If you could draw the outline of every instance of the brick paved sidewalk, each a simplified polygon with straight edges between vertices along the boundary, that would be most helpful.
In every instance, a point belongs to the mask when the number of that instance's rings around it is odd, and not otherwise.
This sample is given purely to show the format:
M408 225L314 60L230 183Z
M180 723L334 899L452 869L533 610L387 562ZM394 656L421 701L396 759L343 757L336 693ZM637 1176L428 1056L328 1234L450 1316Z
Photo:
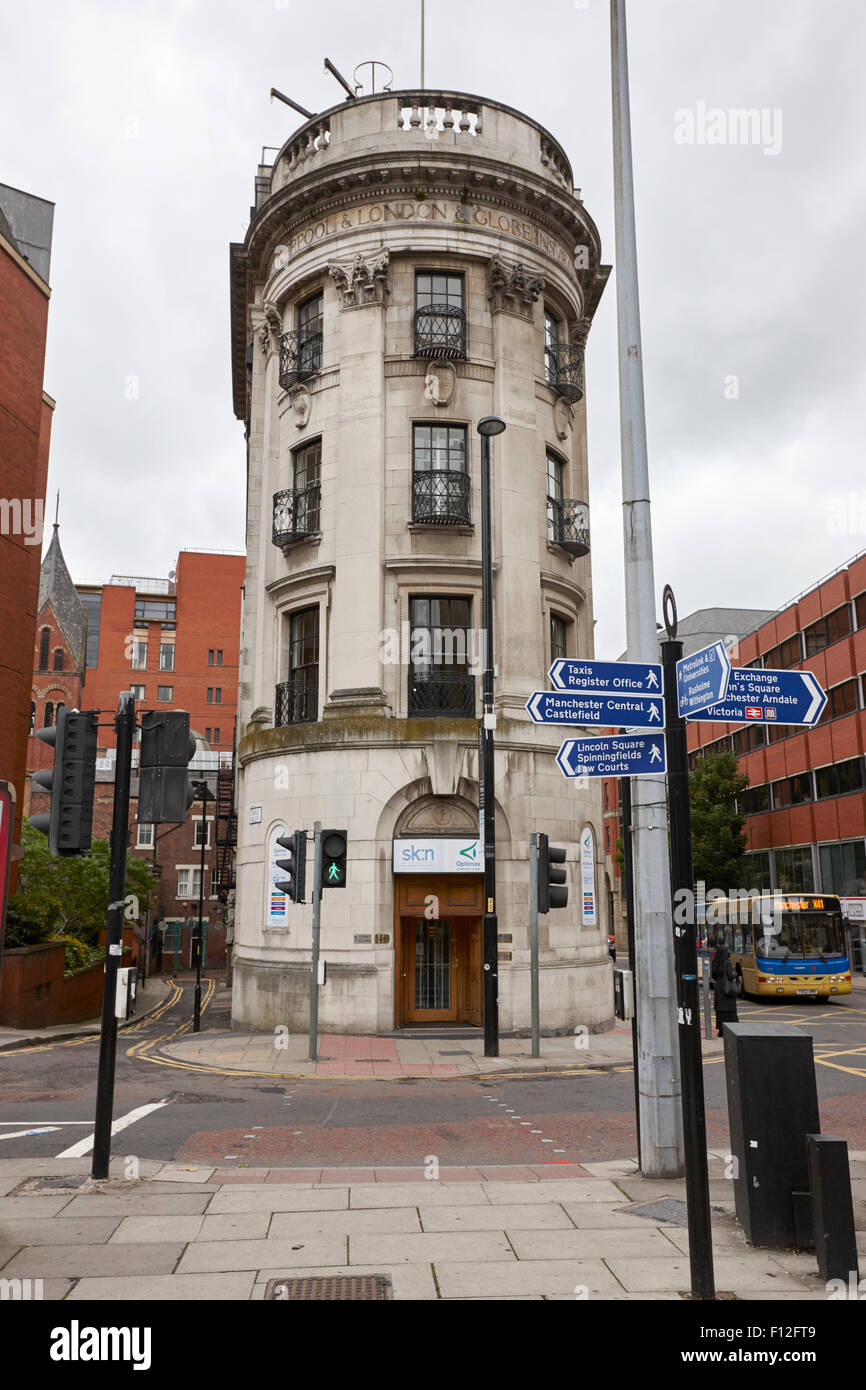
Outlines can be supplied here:
M231 1185L217 1169L141 1161L139 1181L125 1181L119 1158L107 1183L90 1183L85 1160L0 1160L0 1280L42 1280L41 1295L48 1300L263 1300L268 1280L364 1274L388 1275L396 1300L678 1300L689 1288L688 1235L676 1207L664 1206L643 1217L633 1208L684 1196L684 1181L640 1178L633 1161L570 1166L527 1180L524 1170L451 1170L427 1181L416 1171L374 1170L373 1180L361 1181L352 1170L328 1172L329 1181L302 1181L298 1172L233 1173ZM826 1300L812 1253L748 1247L734 1217L731 1183L724 1179L724 1154L709 1158L716 1287L746 1300ZM850 1156L860 1248L866 1255L866 1155Z

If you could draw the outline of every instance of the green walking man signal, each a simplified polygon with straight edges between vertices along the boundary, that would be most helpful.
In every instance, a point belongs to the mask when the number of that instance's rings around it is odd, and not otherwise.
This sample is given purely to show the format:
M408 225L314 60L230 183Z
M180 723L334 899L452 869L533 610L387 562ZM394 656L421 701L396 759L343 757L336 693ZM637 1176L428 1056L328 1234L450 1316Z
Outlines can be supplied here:
M334 829L325 829L321 834L324 873L322 888L344 888L346 883L347 853L347 832Z

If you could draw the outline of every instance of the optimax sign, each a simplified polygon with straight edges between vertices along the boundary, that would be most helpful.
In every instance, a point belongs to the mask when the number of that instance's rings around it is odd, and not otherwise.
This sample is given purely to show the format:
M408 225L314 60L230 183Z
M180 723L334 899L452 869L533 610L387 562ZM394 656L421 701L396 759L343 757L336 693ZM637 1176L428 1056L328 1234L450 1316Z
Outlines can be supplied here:
M455 873L483 873L483 847L480 838L468 839L452 839L442 838L412 839L396 839L393 843L393 869L395 873L424 873L428 874Z

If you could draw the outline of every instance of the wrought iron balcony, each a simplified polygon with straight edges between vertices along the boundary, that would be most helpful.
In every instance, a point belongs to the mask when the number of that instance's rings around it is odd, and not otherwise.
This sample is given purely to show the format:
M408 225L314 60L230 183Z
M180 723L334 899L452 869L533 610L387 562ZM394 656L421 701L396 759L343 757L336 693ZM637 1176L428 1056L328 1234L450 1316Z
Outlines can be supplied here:
M280 337L279 368L279 383L283 389L288 390L316 374L321 369L323 336L321 331L313 331L306 329L298 329L283 333Z
M579 401L584 396L584 354L583 347L577 344L560 344L555 348L549 348L547 354L547 380L558 393L573 402Z
M582 557L589 553L590 547L589 522L589 510L587 502L571 499L557 501L548 497L548 539L576 557Z
M409 672L408 711L410 717L442 717L475 718L475 679L469 672L433 667Z
M277 685L275 689L275 728L297 723L315 721L318 716L318 680L295 679Z
M284 548L296 541L317 534L320 528L320 487L316 485L303 490L288 489L277 492L273 497L273 519L272 540L274 545Z
M440 525L468 525L470 521L470 478L466 472L453 470L419 470L413 474L412 515L413 522Z
M434 304L417 309L414 318L414 356L436 359L462 359L466 357L466 316L461 308L445 304Z

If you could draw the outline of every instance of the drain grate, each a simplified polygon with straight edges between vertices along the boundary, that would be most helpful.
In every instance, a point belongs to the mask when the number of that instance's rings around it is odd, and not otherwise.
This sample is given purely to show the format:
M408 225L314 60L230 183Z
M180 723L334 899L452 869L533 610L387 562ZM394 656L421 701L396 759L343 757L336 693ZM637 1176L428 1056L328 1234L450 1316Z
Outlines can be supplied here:
M618 1208L622 1212L644 1218L663 1221L684 1227L688 1225L687 1203L681 1200L667 1197L651 1203ZM711 1221L728 1214L723 1209L710 1207Z
M359 1275L355 1276L333 1276L280 1278L267 1281L264 1300L287 1301L295 1300L312 1301L372 1301L389 1300L393 1298L391 1278L386 1275Z

